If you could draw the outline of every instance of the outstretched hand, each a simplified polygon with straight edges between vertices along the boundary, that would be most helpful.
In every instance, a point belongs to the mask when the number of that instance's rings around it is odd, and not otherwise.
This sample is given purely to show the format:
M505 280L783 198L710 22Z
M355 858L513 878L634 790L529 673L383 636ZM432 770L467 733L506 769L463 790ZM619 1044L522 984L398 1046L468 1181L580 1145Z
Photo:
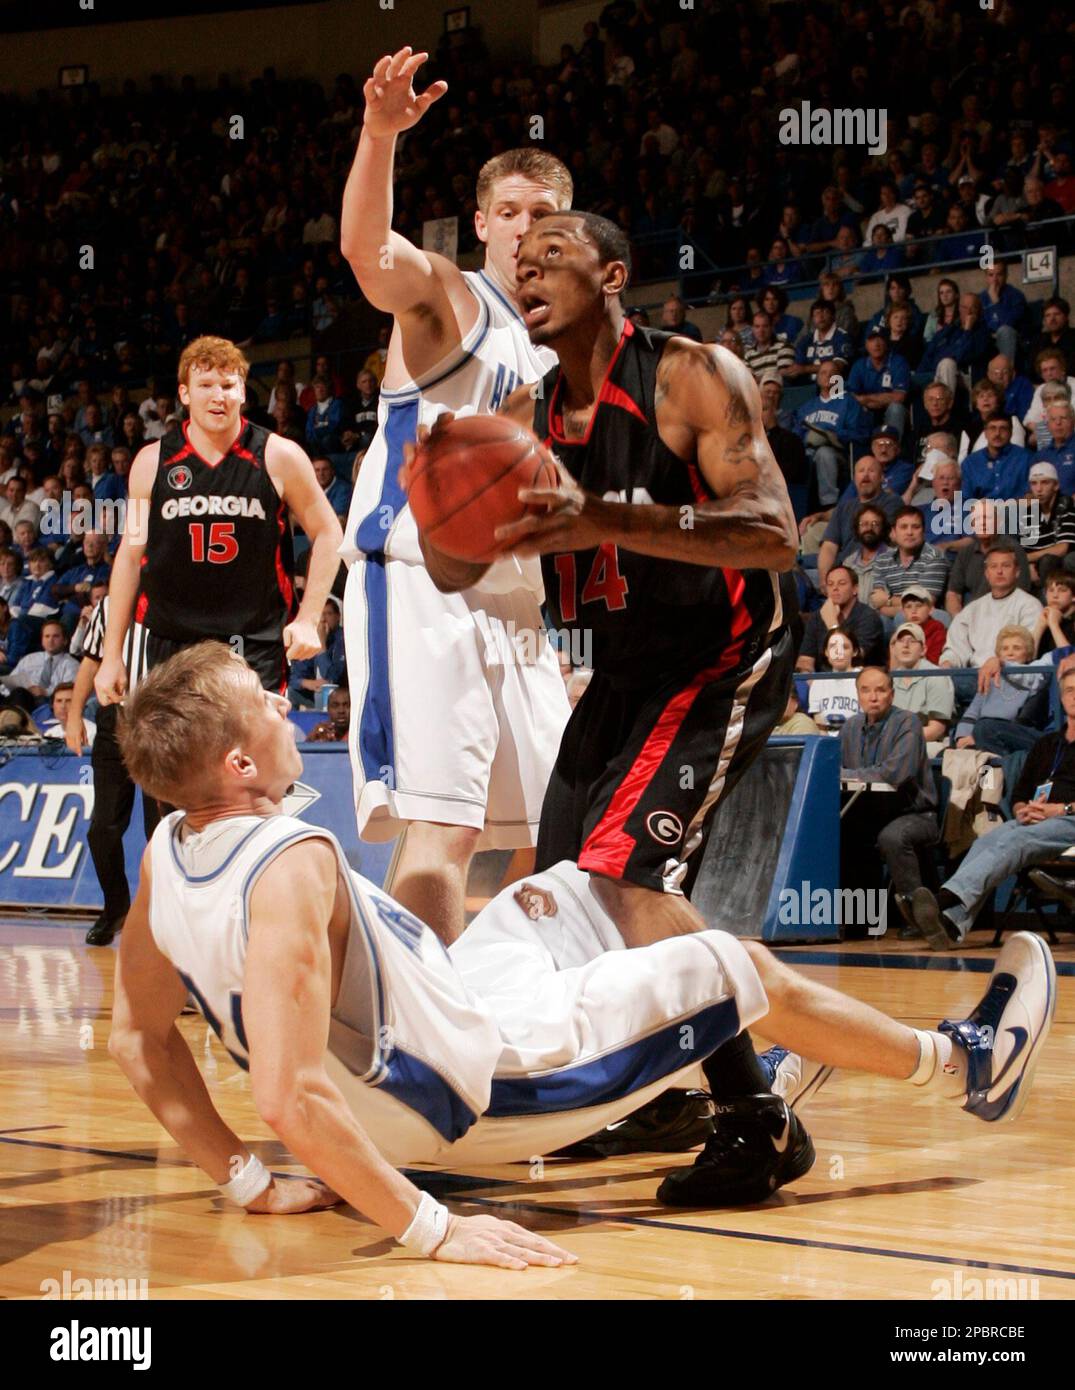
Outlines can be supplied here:
M425 52L415 53L407 46L393 54L382 57L376 65L372 75L365 83L363 90L365 101L364 125L374 136L390 136L398 134L414 126L433 103L447 92L447 83L442 80L434 82L420 96L414 92L413 77L430 56Z

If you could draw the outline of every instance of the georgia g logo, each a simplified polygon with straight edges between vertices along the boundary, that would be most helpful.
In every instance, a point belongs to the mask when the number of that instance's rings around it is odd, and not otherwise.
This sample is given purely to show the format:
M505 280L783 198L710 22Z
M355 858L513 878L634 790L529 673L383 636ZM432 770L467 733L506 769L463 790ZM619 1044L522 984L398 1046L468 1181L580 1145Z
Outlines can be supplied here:
M169 487L178 491L184 491L190 488L193 478L191 470L185 464L177 464L170 469L167 475L167 482Z
M684 834L683 823L675 813L667 810L658 810L650 813L646 818L645 825L648 833L654 840L663 845L671 846L679 844Z

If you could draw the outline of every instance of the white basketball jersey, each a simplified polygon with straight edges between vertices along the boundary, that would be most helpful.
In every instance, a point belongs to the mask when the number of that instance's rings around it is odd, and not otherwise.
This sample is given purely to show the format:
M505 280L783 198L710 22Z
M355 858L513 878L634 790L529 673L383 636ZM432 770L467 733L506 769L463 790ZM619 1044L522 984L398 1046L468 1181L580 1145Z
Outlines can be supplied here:
M378 556L419 564L423 563L415 524L398 478L405 443L414 441L419 425L431 425L440 413L468 414L496 412L515 387L539 380L557 361L553 351L532 345L517 309L484 271L464 272L464 278L480 304L477 321L453 353L415 382L379 393L379 428L363 460L353 495L340 554L350 564L361 555ZM524 585L542 593L539 562L507 559L492 566L480 587L500 591Z
M500 1032L490 1011L473 998L437 937L420 921L348 866L340 845L328 831L287 816L231 818L211 823L202 832L183 834L184 813L177 810L163 819L151 839L150 927L158 948L174 965L211 1027L240 1067L250 1068L242 1008L250 896L260 874L284 848L310 838L326 839L334 848L351 900L349 938L343 976L331 1019L326 1067L360 1121L388 1157L396 1150L410 1154L461 1137L487 1107L492 1076L501 1050Z

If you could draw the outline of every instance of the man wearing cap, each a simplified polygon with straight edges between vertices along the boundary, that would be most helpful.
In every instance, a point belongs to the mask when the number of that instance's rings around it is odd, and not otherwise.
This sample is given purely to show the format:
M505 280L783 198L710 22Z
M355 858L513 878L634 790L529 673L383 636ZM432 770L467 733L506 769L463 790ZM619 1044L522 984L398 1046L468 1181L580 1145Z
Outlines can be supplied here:
M1039 458L1031 467L1029 475L1029 507L1020 510L1020 542L1026 552L1033 581L1044 589L1052 572L1059 568L1075 572L1075 554L1071 554L1075 539L1075 500L1061 493L1058 471L1053 462Z
M883 424L875 427L871 434L870 447L871 455L880 463L882 470L882 487L901 498L911 482L913 469L909 461L900 457L900 438L898 432L891 425ZM850 493L849 487L843 496Z
M910 367L903 357L890 351L888 330L879 324L868 331L865 340L865 355L852 366L846 388L866 410L871 412L874 424L888 426L895 430L897 441L902 437L906 421L906 402L911 383Z
M921 512L913 506L903 506L894 520L890 539L895 548L876 562L873 575L873 590L870 596L871 605L885 617L902 616L901 599L904 590L913 585L921 587L937 599L944 593L948 574L948 560L925 540L925 528Z
M935 752L931 746L945 740L954 716L954 693L951 678L940 673L940 668L927 657L925 633L919 623L904 621L894 631L889 648L889 667L893 677L896 707L913 713L920 719L924 738L931 756ZM898 673L913 670L937 670L937 675L907 676Z
M1056 470L1061 493L1070 497L1075 491L1075 410L1070 401L1061 399L1049 404L1046 409L1046 420L1052 443L1047 447L1037 449L1036 460L1051 463Z
M928 590L917 584L911 584L901 595L902 622L915 624L923 633L925 645L925 656L928 662L938 666L947 635L947 627L932 615L934 604Z
M1032 456L1029 450L1011 443L1012 427L1010 416L998 411L989 417L985 425L986 446L969 454L962 464L962 491L965 498L1015 499L1026 496L1029 470Z
M832 627L840 626L851 631L866 663L884 661L884 635L881 620L869 605L859 600L859 577L845 565L833 565L825 579L826 601L821 608L806 617L803 638L796 664L796 671L814 672L823 653L827 636Z
M915 713L896 707L894 682L890 673L876 666L865 666L856 679L861 713L850 718L840 730L841 778L884 784L893 790L868 792L859 798L852 814L841 821L841 883L845 888L876 887L877 851L887 864L898 906L911 924L910 901L927 876L936 887L931 850L940 837L936 813L937 795L920 719Z

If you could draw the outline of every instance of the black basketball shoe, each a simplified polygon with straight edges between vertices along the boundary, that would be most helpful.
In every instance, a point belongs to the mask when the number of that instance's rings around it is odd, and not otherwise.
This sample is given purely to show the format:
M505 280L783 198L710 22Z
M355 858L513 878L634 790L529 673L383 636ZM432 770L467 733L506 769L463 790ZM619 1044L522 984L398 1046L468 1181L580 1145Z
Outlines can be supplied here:
M624 1119L613 1123L590 1137L556 1151L553 1156L577 1159L596 1159L646 1152L685 1152L705 1142L713 1132L713 1105L708 1095L699 1091L668 1090Z
M715 1107L714 1130L693 1165L676 1169L665 1178L657 1192L658 1200L667 1205L687 1207L718 1207L748 1205L761 1202L782 1186L806 1174L815 1162L815 1151L808 1132L784 1100L768 1093Z

